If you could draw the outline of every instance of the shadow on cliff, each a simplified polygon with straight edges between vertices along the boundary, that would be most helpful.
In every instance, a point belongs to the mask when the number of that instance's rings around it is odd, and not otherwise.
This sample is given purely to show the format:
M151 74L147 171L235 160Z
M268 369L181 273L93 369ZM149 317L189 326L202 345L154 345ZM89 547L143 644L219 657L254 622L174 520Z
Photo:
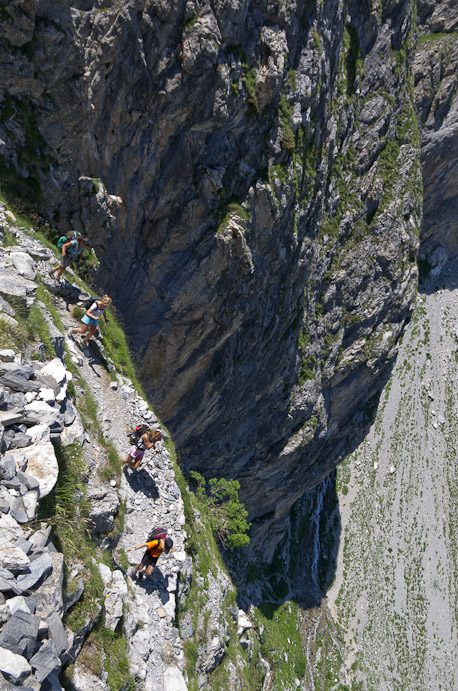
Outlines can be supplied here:
M443 264L441 270L437 275L433 275L434 268L427 258L422 260L418 260L419 275L418 292L421 294L430 295L442 289L447 290L458 290L458 255L455 255Z

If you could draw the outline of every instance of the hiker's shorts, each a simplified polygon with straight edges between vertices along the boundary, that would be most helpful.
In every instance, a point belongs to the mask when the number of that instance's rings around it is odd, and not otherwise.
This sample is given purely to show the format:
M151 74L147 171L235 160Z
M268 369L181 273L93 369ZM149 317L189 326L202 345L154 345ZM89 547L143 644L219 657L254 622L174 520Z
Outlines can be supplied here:
M85 324L88 325L97 325L97 320L91 318L86 315L84 315L81 321Z
M157 562L159 557L155 555L155 557L150 554L149 550L147 550L144 554L142 559L141 564L146 567L150 565L155 566Z
M136 460L142 459L144 455L144 451L143 451L139 449L134 445L129 449L128 456L129 456Z
M60 266L64 268L65 269L71 264L72 260L69 256L65 254L66 255L62 255L60 261Z

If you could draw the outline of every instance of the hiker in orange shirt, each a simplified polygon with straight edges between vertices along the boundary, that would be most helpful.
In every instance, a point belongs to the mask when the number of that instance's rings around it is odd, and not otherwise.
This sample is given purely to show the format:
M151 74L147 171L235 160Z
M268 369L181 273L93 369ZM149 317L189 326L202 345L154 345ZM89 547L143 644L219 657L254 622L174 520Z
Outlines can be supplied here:
M143 569L146 568L145 575L150 577L159 558L164 551L166 555L171 551L174 551L172 538L154 538L151 542L143 543L136 547L126 550L129 552L146 547L147 548L143 556L141 563L136 566L133 572L133 576L137 576L140 581L143 577Z

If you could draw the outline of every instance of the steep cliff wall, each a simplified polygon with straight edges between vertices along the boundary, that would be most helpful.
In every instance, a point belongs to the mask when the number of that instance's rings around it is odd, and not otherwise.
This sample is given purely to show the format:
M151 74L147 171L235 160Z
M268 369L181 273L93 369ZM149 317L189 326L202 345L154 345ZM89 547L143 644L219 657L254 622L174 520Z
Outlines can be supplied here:
M238 477L253 525L253 544L256 549L269 532L272 550L282 531L282 520L294 502L325 475L351 448L364 426L364 410L380 390L394 359L396 341L410 312L416 281L415 257L421 213L421 180L418 133L412 105L412 59L415 37L412 2L310 2L306 1L200 2L169 1L52 3L29 0L1 6L3 45L0 61L4 83L0 136L5 142L0 173L4 183L20 183L30 198L63 227L86 228L101 260L99 282L113 297L124 318L140 362L146 390L172 432L184 467L215 475ZM262 557L269 559L272 551L264 545Z
M419 25L420 33L414 66L415 98L417 116L421 127L422 151L422 164L424 184L424 222L422 236L421 256L440 271L445 261L458 250L456 227L458 204L456 173L458 157L458 146L456 134L458 127L458 89L457 76L458 54L458 10L452 2L431 3L425 2L419 5Z

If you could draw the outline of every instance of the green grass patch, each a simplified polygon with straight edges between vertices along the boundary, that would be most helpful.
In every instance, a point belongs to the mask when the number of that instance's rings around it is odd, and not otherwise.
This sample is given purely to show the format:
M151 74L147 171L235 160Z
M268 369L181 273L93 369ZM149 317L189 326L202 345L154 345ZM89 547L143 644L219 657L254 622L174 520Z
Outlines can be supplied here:
M8 347L20 351L25 351L31 344L40 342L44 344L45 352L46 357L50 358L55 357L55 352L51 340L48 326L44 316L39 307L35 303L30 309L26 306L25 301L20 298L10 296L8 302L15 311L15 318L19 324L16 325L8 322L6 318L0 316L0 347Z
M18 246L19 244L15 239L9 230L10 229L6 229L4 238L3 242L3 246L6 247Z
M262 605L260 609L254 610L258 627L263 632L260 636L261 650L264 657L269 661L274 671L274 689L296 688L294 682L296 678L301 680L305 674L306 664L300 633L297 626L298 614L298 605L293 601L288 601L278 606L267 604Z
M99 678L104 671L107 675L106 683L110 691L118 691L122 689L126 691L135 691L136 686L134 679L130 676L127 645L126 639L121 626L113 632L99 621L88 636L78 657L78 663Z
M122 469L122 465L117 451L113 443L109 440L105 439L102 434L102 439L99 438L107 453L107 459L105 465L100 469L99 474L102 480L109 481L112 479L120 476Z
M16 351L20 351L24 349L29 341L29 336L27 330L23 324L13 325L0 315L0 348L11 348Z
M52 538L56 546L64 555L66 576L64 586L66 587L70 564L81 563L85 567L81 574L84 581L84 592L82 597L72 608L66 616L66 623L74 632L82 627L100 606L100 600L103 589L103 583L95 562L98 555L96 545L92 540L86 524L89 513L89 506L85 496L85 486L84 481L87 470L80 446L76 443L66 447L56 444L55 451L59 467L58 480L52 492L40 501L38 516L38 520L44 520L52 525Z
M53 304L50 293L43 285L39 280L39 284L36 293L36 297L46 306L50 313L54 322L55 326L62 332L65 330L59 313Z
M135 367L130 357L127 339L122 328L120 320L113 314L112 308L108 316L109 321L106 324L103 317L99 322L99 326L103 339L103 343L107 353L113 362L116 368L132 381L134 387L141 397L145 396L142 388L137 376Z

